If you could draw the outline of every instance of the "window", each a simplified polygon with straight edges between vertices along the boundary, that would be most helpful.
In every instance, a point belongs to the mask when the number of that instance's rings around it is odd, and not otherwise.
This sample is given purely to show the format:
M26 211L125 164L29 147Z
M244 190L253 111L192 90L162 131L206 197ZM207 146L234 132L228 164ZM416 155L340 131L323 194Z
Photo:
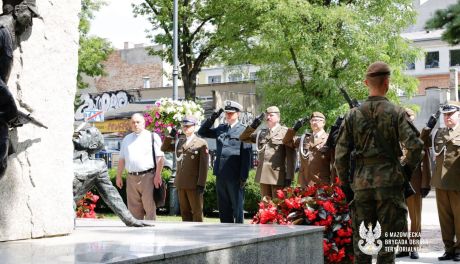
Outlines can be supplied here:
M148 89L146 88L151 88L150 85L150 77L143 77L143 88Z
M242 81L242 74L236 73L238 74L230 74L228 77L229 82L237 82Z
M460 49L456 50L450 50L450 66L460 66Z
M250 72L249 77L250 80L257 80L256 72Z
M435 68L439 68L439 52L437 51L433 52L428 52L426 53L425 62L425 67L426 69Z
M208 84L217 83L221 83L221 76L219 75L215 75L217 76L208 76Z
M406 65L406 70L415 70L415 62L407 62Z

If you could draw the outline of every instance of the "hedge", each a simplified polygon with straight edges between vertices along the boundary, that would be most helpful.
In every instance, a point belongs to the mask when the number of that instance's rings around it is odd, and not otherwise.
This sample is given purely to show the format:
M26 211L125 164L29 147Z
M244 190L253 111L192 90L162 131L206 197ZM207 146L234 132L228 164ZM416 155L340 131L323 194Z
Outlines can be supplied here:
M247 213L247 215L252 215L256 213L258 209L258 205L261 199L259 184L254 182L255 178L255 170L251 170L249 173L249 177L245 189L244 209ZM208 174L204 196L204 214L208 216L214 215L218 212L216 188L216 178L212 173L212 169L208 170ZM126 178L127 174L125 170L122 176L124 183L122 190L116 187L116 169L109 169L109 176L112 183L118 190L126 205ZM112 212L101 198L96 205L96 212ZM169 180L171 175L171 171L165 168L162 172L162 177L167 183ZM159 209L159 213L165 212L167 213L169 209L169 188L168 191L165 207ZM91 191L95 194L99 194L95 188Z

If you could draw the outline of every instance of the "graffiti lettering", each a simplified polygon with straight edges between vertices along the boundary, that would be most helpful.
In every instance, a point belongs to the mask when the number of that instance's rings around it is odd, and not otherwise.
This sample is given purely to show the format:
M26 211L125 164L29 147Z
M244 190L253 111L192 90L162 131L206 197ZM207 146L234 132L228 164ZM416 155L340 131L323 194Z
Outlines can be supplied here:
M98 109L106 112L112 109L116 109L128 105L133 99L133 97L124 91L120 91L116 92L108 92L96 95L84 94L83 93L80 97L81 104L78 107L75 113L75 120L84 120L84 111L87 110Z

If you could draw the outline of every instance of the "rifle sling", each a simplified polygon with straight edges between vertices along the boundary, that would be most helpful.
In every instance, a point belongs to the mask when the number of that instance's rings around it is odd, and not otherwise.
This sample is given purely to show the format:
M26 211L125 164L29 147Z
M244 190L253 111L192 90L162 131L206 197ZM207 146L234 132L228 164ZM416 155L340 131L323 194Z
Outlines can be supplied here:
M361 105L357 110L361 112L370 125L370 129L374 130L373 131L372 135L373 134L375 141L380 149L383 149L388 159L394 162L399 168L401 172L405 177L406 178L407 177L404 172L404 170L400 162L397 157L397 156L391 149L390 145L384 143L384 138L380 131L378 129L374 119L370 116L368 110L367 112L364 106L365 105Z

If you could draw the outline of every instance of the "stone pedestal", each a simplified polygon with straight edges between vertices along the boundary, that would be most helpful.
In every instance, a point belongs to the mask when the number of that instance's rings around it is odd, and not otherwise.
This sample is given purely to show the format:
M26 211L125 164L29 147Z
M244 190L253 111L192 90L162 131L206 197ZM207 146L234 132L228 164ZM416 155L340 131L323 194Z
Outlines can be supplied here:
M40 128L30 124L12 130L10 136L17 152L9 157L7 174L0 181L0 241L34 238L67 234L74 229L74 216L72 196L73 167L72 163L73 151L72 139L73 127L73 104L76 87L76 78L78 63L78 30L80 1L44 0L37 0L36 5L42 18L34 18L32 29L24 34L20 46L14 52L14 63L8 84L20 110L30 113L50 129Z
M78 219L76 229L70 236L0 243L0 264L13 264L20 263L24 264L43 263L51 264L82 263L90 264L103 263L162 263L229 264L233 263L264 264L268 263L275 264L288 263L323 264L323 227L311 226L252 225L248 224L219 224L184 222L153 222L155 227L132 228L126 227L121 221Z

